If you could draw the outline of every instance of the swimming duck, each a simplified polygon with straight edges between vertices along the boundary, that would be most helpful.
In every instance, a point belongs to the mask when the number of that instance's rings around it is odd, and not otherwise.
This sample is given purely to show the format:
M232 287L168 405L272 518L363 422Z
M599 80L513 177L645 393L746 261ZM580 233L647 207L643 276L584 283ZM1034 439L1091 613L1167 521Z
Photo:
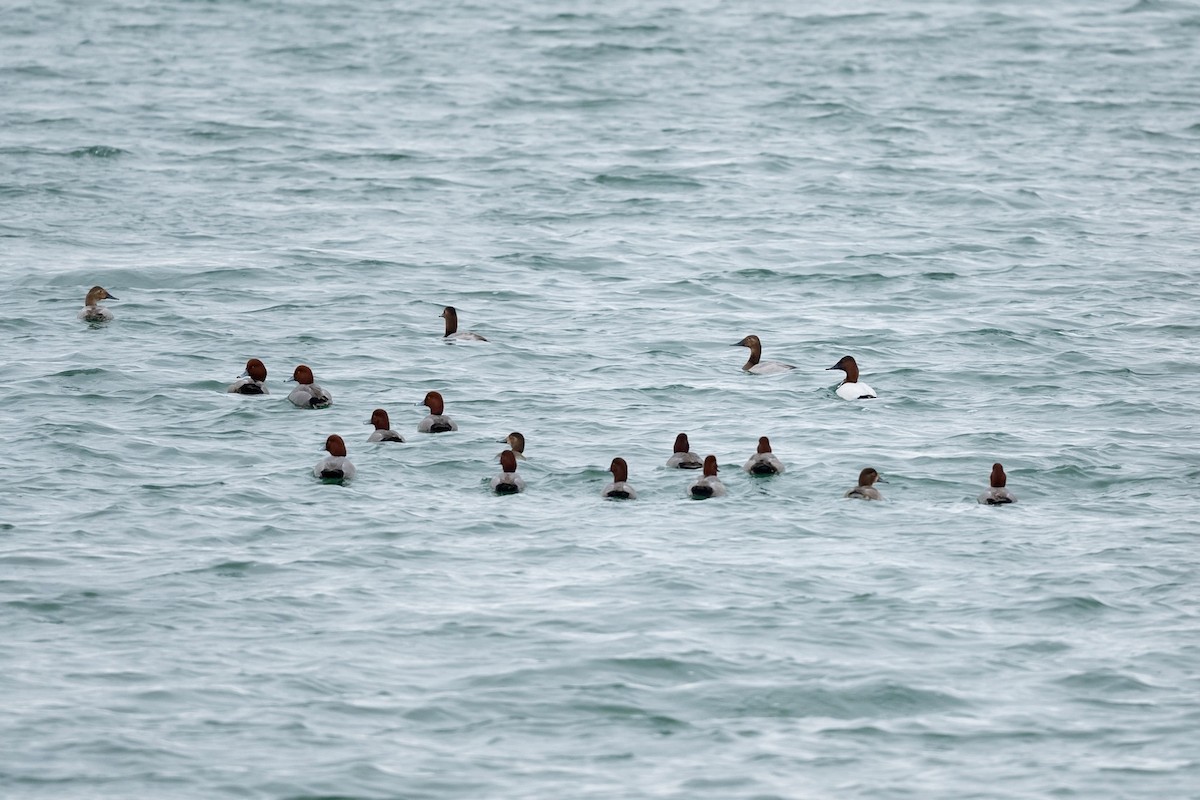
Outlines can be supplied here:
M500 440L501 443L507 443L517 460L527 460L523 453L525 446L525 437L519 432L512 432L504 439Z
M429 408L430 414L421 420L418 426L418 432L431 433L458 431L458 426L451 418L444 414L444 401L439 392L429 391L421 404Z
M517 467L517 461L512 451L504 451L500 456L501 472L492 479L491 484L492 491L497 494L514 494L522 492L525 488L525 481L516 473Z
M681 433L676 436L673 448L673 454L666 463L667 467L686 469L700 469L703 465L703 461L695 454L690 451L690 445L686 433Z
M331 395L321 387L314 383L314 377L312 371L308 366L301 364L296 367L291 380L299 384L288 396L289 401L299 408L321 409L329 407L332 403Z
M846 377L836 390L838 396L846 400L875 399L876 395L873 389L864 382L859 382L859 370L854 358L850 356L844 356L833 366L826 370L841 370L846 373Z
M773 454L768 437L759 437L757 452L744 464L744 470L748 473L755 475L772 475L784 472L784 466L778 457Z
M628 467L626 461L619 457L612 460L610 467L613 477L613 481L606 485L602 491L602 497L612 499L637 499L637 492L627 483L628 477Z
M717 476L719 470L716 455L707 455L703 463L703 475L689 487L689 495L695 499L702 499L726 495L726 490Z
M749 348L750 354L748 361L741 367L744 371L756 374L777 374L796 368L792 365L776 361L761 361L762 343L757 335L748 335L738 342L730 346L740 346Z
M1006 487L1006 474L1000 463L994 463L990 476L990 489L978 496L978 503L992 505L999 505L1015 503L1018 499Z
M458 319L456 309L452 306L446 306L440 316L445 319L445 330L444 339L448 340L471 341L488 341L485 337L470 331L458 331Z
M390 421L387 412L380 408L373 411L370 419L363 424L373 425L375 429L369 436L366 442L397 442L401 443L405 441L402 436L390 429Z
M858 480L858 485L845 493L844 497L851 498L869 500L882 500L881 494L872 484L882 480L878 472L872 468L864 468L860 473Z
M270 394L264 383L268 374L263 362L255 357L247 361L245 369L236 382L228 387L227 393L235 393L247 395L259 395Z
M118 300L99 285L92 287L88 292L85 299L85 306L79 313L79 319L89 322L105 322L110 321L114 318L112 312L99 304L102 299Z
M353 479L357 471L353 464L348 460L346 447L342 438L337 435L329 435L326 440L325 449L330 454L314 466L313 471L315 476L323 480L334 481L341 481Z

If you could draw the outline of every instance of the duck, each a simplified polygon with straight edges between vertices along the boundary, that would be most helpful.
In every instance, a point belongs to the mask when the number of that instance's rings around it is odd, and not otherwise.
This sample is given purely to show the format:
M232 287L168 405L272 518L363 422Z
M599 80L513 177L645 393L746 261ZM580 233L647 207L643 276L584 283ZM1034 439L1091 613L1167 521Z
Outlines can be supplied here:
M227 393L236 393L246 395L261 395L270 394L265 384L267 376L267 371L263 362L256 358L252 358L247 361L245 369L237 381L228 387Z
M868 500L883 500L881 493L873 486L877 481L882 482L880 475L874 468L864 468L859 474L857 486L847 491L844 496L850 498Z
M673 454L666 462L667 467L683 469L699 469L703 467L703 462L697 455L690 451L690 444L686 433L681 433L676 436L673 448Z
M778 457L773 454L768 437L764 436L759 438L756 452L745 464L743 468L746 472L755 475L774 475L784 472L784 466Z
M749 335L731 346L749 347L750 353L748 360L742 367L743 371L755 374L779 374L794 369L793 365L775 361L761 361L762 342L757 335Z
M456 309L452 306L446 306L440 316L445 320L445 329L444 340L471 341L488 341L485 337L470 331L458 331L458 319Z
M431 391L426 394L421 404L429 408L430 412L418 425L417 432L428 433L438 433L458 430L457 424L448 416L444 414L444 399L437 391Z
M367 442L393 442L404 443L404 438L390 428L390 421L387 413L384 409L378 408L373 411L370 419L363 424L373 425L375 429L368 437Z
M637 499L637 492L627 483L628 477L628 468L627 463L623 458L617 457L612 460L610 470L613 476L613 481L606 485L601 492L602 497L609 499Z
M299 385L289 393L288 400L294 405L301 408L321 409L329 407L332 403L331 395L325 390L314 382L312 370L302 363L295 368L291 379Z
M688 492L693 499L704 499L712 497L718 497L726 495L726 490L717 476L719 469L716 457L710 454L703 460L703 475L690 486Z
M507 444L517 460L527 460L523 453L525 446L525 438L522 433L513 431L499 442Z
M325 448L329 455L314 466L313 471L315 476L323 480L340 482L354 478L356 470L353 464L348 460L346 446L342 438L335 434L327 437Z
M500 462L502 471L493 478L490 485L493 492L500 495L521 493L525 488L525 482L517 473L517 461L512 451L504 451L500 456Z
M110 322L114 317L111 311L99 304L102 299L118 300L118 298L112 295L102 287L97 285L92 287L87 293L85 299L85 306L79 313L79 319L89 322Z
M850 356L844 356L834 365L826 370L841 370L845 372L846 376L842 383L837 387L836 392L839 397L846 400L876 399L876 392L864 382L859 381L859 370L855 359Z
M1002 505L1016 503L1018 499L1006 487L1007 476L1001 463L994 463L990 475L989 490L979 495L978 500L979 504L996 505Z

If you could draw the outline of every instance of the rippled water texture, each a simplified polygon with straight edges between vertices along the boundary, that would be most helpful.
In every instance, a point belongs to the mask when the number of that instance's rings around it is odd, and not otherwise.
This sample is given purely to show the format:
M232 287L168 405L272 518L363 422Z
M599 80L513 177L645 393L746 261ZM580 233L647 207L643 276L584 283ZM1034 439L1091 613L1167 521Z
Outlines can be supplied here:
M1200 183L1200 8L1188 1L786 4L782 2L591 3L99 2L6 3L0 14L0 332L5 338L0 527L0 796L7 798L326 798L430 800L496 798L1200 798L1197 491L1200 487L1196 188ZM684 496L693 475L663 467L677 432L720 460L728 497L698 502ZM487 489L506 433L526 434L525 495L495 498ZM330 433L343 435L359 474L349 485L322 485L311 472ZM326 411L292 409L285 379L303 362L335 399ZM839 401L830 365L850 353L880 397L864 404ZM797 369L775 377L743 374L746 334ZM994 509L976 503L994 461L1003 462L1018 504ZM426 391L441 391L458 433L418 435ZM267 363L269 397L223 393L251 356ZM754 481L739 470L764 434L789 469ZM114 322L90 326L75 317L92 284L114 293ZM612 457L626 458L638 501L601 501ZM449 303L488 343L444 344L440 309ZM408 443L367 446L364 420L382 406ZM881 504L842 499L866 465L885 475Z

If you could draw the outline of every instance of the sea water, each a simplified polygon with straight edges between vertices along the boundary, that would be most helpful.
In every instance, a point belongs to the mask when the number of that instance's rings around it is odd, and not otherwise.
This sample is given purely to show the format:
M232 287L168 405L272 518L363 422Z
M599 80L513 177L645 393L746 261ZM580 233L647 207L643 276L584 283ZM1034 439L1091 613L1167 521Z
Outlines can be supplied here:
M404 798L1200 798L1200 538L1198 191L1200 180L1200 7L1191 2L628 2L174 2L49 0L0 7L0 331L4 335L0 528L0 793L4 798ZM664 468L677 432L719 461L728 497L696 502L685 495L696 474ZM495 498L487 489L508 432L526 434L525 495ZM358 478L326 486L311 474L331 433L345 437ZM335 399L326 411L291 408L285 380L303 362ZM839 357L853 354L878 400L846 403L834 396ZM742 373L744 335L796 369L773 377ZM418 435L428 390L442 392L458 433ZM1003 462L1018 504L998 509L977 504L994 462ZM756 480L739 469L765 434L788 470ZM225 394L250 357L266 362L268 397ZM600 500L614 456L627 459L637 501ZM113 322L91 326L76 317L93 284L112 292ZM406 444L366 444L372 409L385 408ZM843 499L867 465L884 475L880 503ZM442 342L444 305L488 343Z

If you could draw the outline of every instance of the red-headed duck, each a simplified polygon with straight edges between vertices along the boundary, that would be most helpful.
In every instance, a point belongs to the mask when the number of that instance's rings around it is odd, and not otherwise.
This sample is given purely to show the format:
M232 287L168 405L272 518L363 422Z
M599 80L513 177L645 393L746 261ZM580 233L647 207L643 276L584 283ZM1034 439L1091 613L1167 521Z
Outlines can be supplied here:
M270 394L264 383L267 377L267 371L263 362L255 357L248 360L244 371L236 382L228 387L227 393L235 393L247 395L259 395Z
M882 500L882 496L873 484L883 481L878 472L872 468L864 468L860 473L857 486L846 492L844 496L850 498L869 500Z
M458 431L458 425L448 416L444 414L444 401L439 392L429 391L421 404L429 408L430 412L418 425L418 432L431 433Z
M314 475L322 480L333 481L341 481L353 479L357 471L353 464L348 460L346 446L342 438L337 435L329 435L326 440L325 449L329 455L316 464L313 469Z
M508 444L516 459L521 460L527 460L523 453L525 446L525 438L522 433L514 431L499 442Z
M312 371L308 366L301 364L296 367L291 380L297 382L298 386L290 392L288 399L296 406L302 408L322 409L329 407L332 403L331 395L325 390L314 382L314 377Z
M387 413L384 409L378 408L373 411L370 419L363 424L373 425L375 429L369 436L366 442L397 442L401 443L405 441L402 436L390 429L390 421Z
M440 316L445 320L445 331L444 340L471 341L488 341L485 337L470 331L458 331L458 318L456 309L452 306L446 306Z
M846 377L836 390L837 395L845 400L875 399L876 395L873 389L864 382L859 381L859 370L855 359L850 356L844 356L833 366L826 370L841 370L846 373Z
M703 463L703 475L694 483L690 486L688 491L690 496L695 499L703 499L713 497L725 496L727 491L717 476L719 470L716 455L707 455Z
M686 433L679 433L676 438L673 447L673 454L666 462L667 467L686 469L701 469L704 463L697 455L690 451L690 444Z
M614 479L602 489L602 497L610 499L637 499L637 492L627 483L628 477L628 467L624 458L613 458L610 469Z
M778 457L773 454L768 437L759 437L756 453L744 464L744 470L753 475L772 475L784 472L784 466Z
M85 299L85 306L79 313L79 319L89 322L105 322L110 321L114 318L112 312L99 304L101 300L108 299L114 300L118 299L102 287L97 285L92 287L88 292Z
M777 374L796 368L792 365L776 361L761 361L762 343L757 335L748 335L738 342L730 346L748 347L750 351L749 359L742 367L743 371L755 374Z
M516 494L525 490L525 482L517 473L517 461L512 451L504 451L500 456L501 472L492 479L491 484L492 491L497 494Z
M1006 487L1006 473L1000 463L994 463L990 476L990 489L978 496L978 503L992 505L999 505L1015 503L1018 499Z

